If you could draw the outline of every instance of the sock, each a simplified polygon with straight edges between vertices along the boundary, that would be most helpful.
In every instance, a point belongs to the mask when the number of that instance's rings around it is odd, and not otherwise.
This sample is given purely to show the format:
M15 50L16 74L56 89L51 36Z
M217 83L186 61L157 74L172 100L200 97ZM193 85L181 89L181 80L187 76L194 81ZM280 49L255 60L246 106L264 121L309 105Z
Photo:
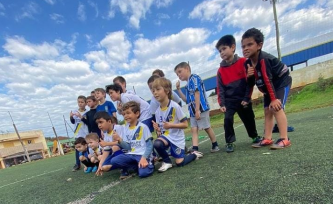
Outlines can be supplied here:
M197 156L194 154L189 154L185 156L183 161L180 163L176 165L179 167L183 166L195 160Z
M155 140L154 145L154 147L160 157L162 157L163 161L166 163L172 163L166 150L166 147L163 141L159 140Z
M87 167L92 167L95 165L90 162L86 160L83 161L81 161L82 163L83 164Z
M197 151L199 150L198 146L194 146L193 145L192 150Z
M216 142L213 142L212 145L212 149L213 149L217 146L218 146L217 140Z

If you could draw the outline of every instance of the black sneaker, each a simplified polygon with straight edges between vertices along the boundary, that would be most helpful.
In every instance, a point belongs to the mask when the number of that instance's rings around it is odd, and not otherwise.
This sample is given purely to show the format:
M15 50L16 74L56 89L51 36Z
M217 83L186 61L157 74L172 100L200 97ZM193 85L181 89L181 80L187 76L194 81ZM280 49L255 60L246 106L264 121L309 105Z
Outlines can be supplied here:
M279 133L279 129L276 123L273 128L272 134L273 133ZM290 126L287 127L287 132L293 132L294 131L294 127Z
M121 173L120 179L123 180L129 177L130 175L128 171L127 170L123 170L122 168Z
M228 143L226 146L226 152L229 153L234 152L234 144L232 143Z
M76 164L75 164L72 170L74 172L80 170L80 166Z

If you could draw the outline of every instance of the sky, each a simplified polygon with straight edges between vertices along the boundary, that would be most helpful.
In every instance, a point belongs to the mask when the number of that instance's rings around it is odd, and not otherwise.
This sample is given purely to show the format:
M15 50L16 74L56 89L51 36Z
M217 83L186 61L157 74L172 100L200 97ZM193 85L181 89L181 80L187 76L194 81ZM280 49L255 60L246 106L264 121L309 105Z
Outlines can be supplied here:
M227 34L233 34L237 42L236 53L241 56L240 41L242 34L248 29L254 27L259 28L265 34L264 50L276 55L275 29L272 6L269 1L255 0L203 0L97 0L37 0L32 1L0 0L0 133L14 132L8 111L12 114L19 131L41 129L47 137L54 136L48 114L49 113L58 135L67 136L63 116L69 121L69 111L77 109L76 99L78 95L89 95L92 90L112 83L112 79L118 75L125 77L128 89L135 89L136 93L147 100L152 97L146 82L154 69L162 69L174 84L177 78L173 71L175 65L183 61L190 62L193 73L202 74L206 73L215 74L221 60L215 46L218 39ZM280 27L282 54L298 50L313 38L333 31L333 0L280 0L277 4L277 10ZM69 126L68 128L69 136L73 135Z

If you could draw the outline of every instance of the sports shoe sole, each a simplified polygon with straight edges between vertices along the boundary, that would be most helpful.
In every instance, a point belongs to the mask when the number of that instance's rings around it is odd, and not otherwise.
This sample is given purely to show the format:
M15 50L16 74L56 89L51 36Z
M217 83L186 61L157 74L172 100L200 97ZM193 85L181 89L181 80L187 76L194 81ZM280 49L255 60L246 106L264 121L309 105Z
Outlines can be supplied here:
M275 145L270 146L271 151L272 150L283 149L291 146L291 144L287 145L289 146L280 147L282 146L273 146Z

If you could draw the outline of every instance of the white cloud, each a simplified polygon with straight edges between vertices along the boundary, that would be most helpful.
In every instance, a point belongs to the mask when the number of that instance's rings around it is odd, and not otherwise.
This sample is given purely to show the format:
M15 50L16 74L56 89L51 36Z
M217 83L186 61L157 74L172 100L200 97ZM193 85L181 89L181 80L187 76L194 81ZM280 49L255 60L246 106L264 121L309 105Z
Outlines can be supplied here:
M89 5L95 9L95 17L96 19L99 15L99 10L97 4L92 1L89 0L88 3Z
M171 5L173 1L174 0L156 0L156 4L157 8L163 7L167 7Z
M83 4L79 3L77 14L79 20L83 22L84 21L86 20L85 6Z
M65 21L64 17L61 15L56 13L52 13L51 15L50 13L50 18L58 24L63 24Z
M56 0L45 0L45 2L51 5L54 5L56 2Z
M25 6L21 8L21 12L20 13L16 15L15 20L18 21L19 21L25 18L35 19L35 15L39 13L40 8L39 8L38 4L37 4L33 2L30 2L25 5Z

